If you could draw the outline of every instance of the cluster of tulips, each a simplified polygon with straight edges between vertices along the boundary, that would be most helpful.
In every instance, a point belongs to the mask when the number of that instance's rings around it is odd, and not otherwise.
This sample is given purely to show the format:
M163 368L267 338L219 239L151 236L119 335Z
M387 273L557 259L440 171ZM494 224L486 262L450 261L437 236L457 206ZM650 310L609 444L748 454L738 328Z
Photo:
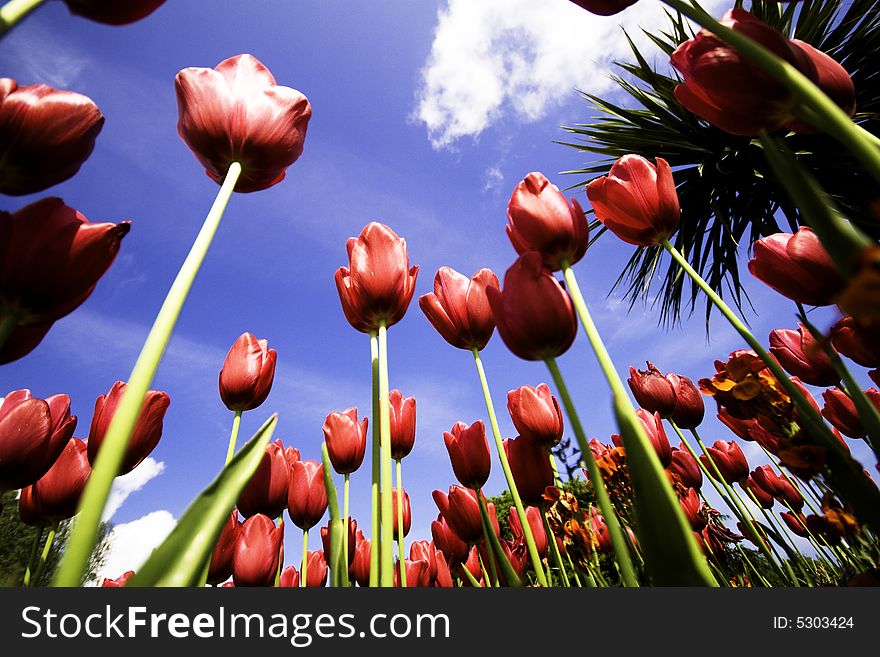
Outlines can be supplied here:
M297 448L270 441L278 419L273 415L244 446L237 445L241 416L264 403L273 383L277 353L248 332L233 344L219 374L219 394L233 416L225 467L143 566L103 585L325 586L468 586L807 585L877 577L880 491L841 435L864 441L875 454L880 440L880 392L862 389L840 356L847 357L880 380L879 248L818 195L797 197L809 226L758 240L749 268L753 275L796 304L802 323L771 332L767 349L672 245L681 215L673 171L665 159L626 155L585 189L596 218L615 236L638 247L663 247L739 333L749 349L736 351L696 384L680 374L630 368L629 394L590 315L573 268L589 251L589 223L577 199L568 199L542 173L530 173L514 188L507 209L507 234L518 257L500 279L486 268L469 277L445 266L435 274L433 291L417 300L425 317L449 345L471 353L486 404L490 441L484 421L454 423L443 436L457 484L432 494L439 513L427 540L405 545L411 522L410 498L402 484L402 462L414 446L416 401L389 387L389 329L403 318L413 299L419 268L410 265L405 241L392 228L374 221L347 242L348 263L334 273L342 310L351 327L370 338L372 413L359 419L358 408L328 413L320 461L303 460ZM221 190L156 319L127 383L119 382L97 400L87 442L73 436L77 424L66 395L38 399L25 389L8 393L0 409L0 488L20 490L19 517L38 528L29 575L43 567L53 530L39 559L43 528L76 517L55 581L64 587L81 583L113 480L139 465L157 445L170 398L149 388L191 286L233 192L257 192L279 183L303 151L311 107L303 93L277 84L269 70L251 55L237 55L211 69L186 68L177 75L178 133ZM705 28L671 55L684 79L675 97L694 114L726 131L765 139L773 130L826 131L857 153L870 173L880 173L880 152L852 122L854 93L848 73L829 56L769 28L743 9L733 9L718 23L696 6L670 0L666 3ZM86 300L114 259L130 223L93 223L57 198L45 198L0 218L0 364L26 357L56 323ZM18 195L39 192L74 175L92 151L104 118L91 100L79 94L3 79L0 83L0 193ZM618 430L608 445L588 437L557 361L573 344L581 324L607 382ZM508 410L518 436L502 439L481 353L496 329L507 348L520 359L544 362L553 385L522 386L508 393ZM75 13L117 25L144 18L163 2L66 1ZM759 444L768 462L751 468L736 440L704 444L699 434L706 395L715 398L719 418L737 438ZM567 425L574 435L589 494L587 500L561 479L555 456ZM370 444L370 532L349 515L350 478L362 466ZM513 505L499 510L483 496L493 460L492 442ZM300 567L284 566L284 510L304 535ZM810 323L803 306L837 305L844 315L826 335ZM40 2L9 2L0 12L6 30ZM633 1L576 2L598 14L616 13ZM309 533L330 514L320 533L324 549L309 551ZM770 569L761 567L739 543L747 538ZM703 494L708 481L726 510L715 509ZM825 387L821 409L806 385ZM332 472L343 477L342 508ZM767 140L768 158L786 156ZM506 514L510 534L501 532L498 514ZM741 555L740 568L731 572L730 554ZM673 449L663 423L681 439ZM812 546L810 559L801 554L802 538ZM722 521L732 513L737 531Z

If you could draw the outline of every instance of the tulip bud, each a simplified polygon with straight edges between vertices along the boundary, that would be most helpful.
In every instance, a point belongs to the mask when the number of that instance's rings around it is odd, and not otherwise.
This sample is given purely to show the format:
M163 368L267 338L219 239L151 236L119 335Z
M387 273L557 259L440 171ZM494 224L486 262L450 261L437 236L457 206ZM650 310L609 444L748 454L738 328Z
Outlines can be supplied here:
M547 557L549 545L547 536L540 508L534 506L530 506L525 509L526 515L539 555L543 558ZM514 506L509 508L508 523L512 535L515 539L524 540L524 534L521 522Z
M688 488L687 493L679 498L680 504L693 530L697 532L701 531L707 525L707 518L701 513L702 507L702 502L697 491L693 488Z
M415 290L418 266L409 267L406 241L398 236L392 229L382 223L372 222L365 227L357 238L349 238L347 245L350 267L342 267L335 273L335 281L345 317L356 330L366 333L378 330L381 323L390 328L404 317Z
M542 360L559 356L571 346L577 333L577 323L572 302L567 293L558 282L544 267L539 253L531 251L521 255L505 274L503 291L487 287L487 293L499 334L506 345L515 355L526 360Z
M800 509L804 503L804 499L794 486L790 483L788 479L777 475L769 465L764 465L753 470L750 477L756 486L761 488L764 492L779 500L782 503L794 509Z
M479 552L476 545L470 548L466 561L462 562L460 567L465 569L479 582L482 580L482 571ZM461 579L464 586L472 586L466 576L462 574Z
M724 481L730 484L745 479L749 474L748 464L744 455L738 444L734 442L725 442L720 440L715 442L713 446L707 448L711 461L704 455L698 456L712 478L718 478L711 463L714 462Z
M288 465L288 468L292 468L293 464L301 460L301 455L299 450L293 447L289 447L284 448L284 453L285 459Z
M343 413L333 412L328 415L323 426L323 431L331 464L336 472L343 475L349 474L355 471L361 466L365 453L367 437L368 419L364 418L362 422L358 425L357 408L350 408Z
M419 305L428 320L446 341L457 348L483 350L494 332L495 324L486 294L486 288L491 286L497 289L499 285L496 275L490 269L481 269L469 279L449 267L440 267L434 279L434 292L420 297Z
M356 534L356 541L354 550L350 552L351 563L349 569L349 575L359 586L364 587L369 585L370 574L371 540L364 538L362 531L358 530Z
M656 167L642 156L628 154L617 160L607 175L594 180L587 185L587 194L596 216L605 227L625 242L640 246L656 245L677 231L680 219L680 208L672 172L668 163L663 158L656 158Z
M769 334L770 351L784 369L791 374L798 377L808 384L819 386L834 385L839 379L828 356L822 350L821 346L803 324L799 323L797 331L785 329L776 329Z
M354 518L349 518L348 545L348 560L350 565L354 557L357 544L357 522ZM320 528L320 536L324 554L328 555L332 555L331 546L331 535L330 520L328 524Z
M410 561L415 562L421 560L425 561L428 565L428 575L429 581L433 581L437 575L437 564L436 557L437 551L434 546L433 542L423 540L413 542L410 546Z
M478 421L469 426L462 422L457 422L453 427L451 432L444 432L444 440L450 459L455 476L463 486L476 490L481 489L488 479L490 472L490 455L483 422Z
M45 322L47 323L23 326L19 325L13 328L5 341L0 347L0 365L6 364L22 358L36 348L52 327L54 322ZM0 319L2 319L3 311L0 307Z
M770 431L755 419L744 419L734 418L726 409L722 409L717 413L717 418L730 429L736 435L743 440L756 442L773 454L777 453L779 446L779 439L781 438Z
M810 535L806 525L806 518L801 514L796 515L787 511L780 514L781 517L790 531L796 535L803 538L808 538Z
M412 450L414 445L416 426L416 401L414 397L404 397L400 391L395 389L389 392L391 447L391 457L395 460L403 460Z
M454 534L467 544L475 543L483 537L483 531L480 510L475 491L458 486L450 486L448 496L441 491L437 490L433 491L432 496L442 516ZM438 544L443 549L442 541L434 537Z
M120 588L125 587L128 581L135 575L134 571L129 570L124 573L115 579L104 578L100 588Z
M270 393L274 379L277 353L274 349L269 349L267 340L257 340L253 334L246 332L239 337L229 350L219 377L219 389L221 398L229 410L240 412L254 409L260 406Z
M854 85L850 75L843 66L827 54L798 39L792 39L790 42L793 48L800 51L803 56L799 67L803 73L846 113L851 117L856 111L856 95ZM784 125L787 129L800 133L820 132L821 130L807 122L800 120L794 120Z
M514 439L504 439L503 444L504 448L516 486L523 503L529 506L542 506L544 502L543 494L546 488L553 485L554 479L548 453L544 449L537 447L531 442L519 436Z
M57 460L43 477L33 484L32 492L34 505L41 515L53 521L59 521L71 518L76 514L78 504L91 472L91 468L88 461L86 443L78 438L70 438Z
M852 400L846 393L835 387L824 392L822 396L825 403L820 413L836 428L845 435L851 438L860 438L865 436L866 432L862 423L855 405ZM880 392L873 388L869 388L865 393L867 398L880 410Z
M591 13L602 16L610 16L618 13L637 2L637 0L570 0L575 4Z
M170 404L168 393L150 390L146 394L139 417L127 446L119 472L120 475L128 473L136 467L154 450L162 436L164 416ZM126 383L117 380L107 394L99 396L96 400L93 416L89 432L88 453L90 463L94 464L103 441L127 387Z
M630 366L630 376L627 381L637 403L643 408L652 413L659 413L663 418L671 415L675 405L675 395L672 385L652 363L647 361L648 370L642 371Z
M180 71L174 80L179 112L178 131L183 140L206 170L206 174L218 184L222 184L231 163L241 163L242 171L234 191L251 192L266 189L283 180L287 170L302 154L308 123L312 112L308 99L297 90L278 85L270 71L252 55L244 54L226 59L214 68L187 68Z
M531 172L516 187L509 201L507 211L508 220L506 229L509 239L519 255L531 250L539 252L546 267L553 272L574 264L580 260L586 252L589 241L588 223L578 201L573 198L569 200L541 173Z
M514 425L521 436L548 451L557 445L561 441L564 429L563 415L557 400L551 393L547 384L541 383L535 388L528 386L523 386L508 393L508 410Z
M236 587L273 586L278 569L283 545L283 524L277 528L271 518L258 513L244 521L240 528L238 540L233 557L233 580Z
M288 514L295 525L301 529L306 530L318 524L326 511L328 503L327 494L324 483L323 464L313 460L295 462L290 470L288 504Z
M685 449L683 449L684 445L681 442L679 448L672 450L672 458L668 470L672 473L678 476L680 482L687 488L693 488L700 491L703 481L702 471L693 456Z
M438 588L452 588L453 586L451 571L443 552L436 550L435 555L437 570L436 576L434 582L434 586Z
M403 489L402 496L403 535L408 536L411 526L411 514L410 499L407 492ZM398 522L399 514L398 490L395 486L391 492L393 515L393 535L397 538L399 531L399 526Z
M71 13L96 22L117 26L130 24L148 16L163 4L166 0L126 0L122 2L115 0L63 0Z
M319 550L317 551L309 551L307 557L306 582L306 586L310 588L321 588L326 585L328 574L328 566L323 551Z
M754 496L754 500L762 509L772 509L774 505L775 500L773 496L756 483L752 477L748 477L740 482L740 486L745 493L747 498Z
M93 151L96 139L103 126L104 117L93 101L86 96L70 91L57 90L44 84L19 86L14 79L0 77L0 193L17 196L36 193L73 177Z
M280 578L279 585L282 588L298 588L300 585L300 575L298 570L293 566L288 566L282 570Z
M832 260L814 232L809 227L801 227L795 234L777 233L756 241L754 245L754 258L748 263L749 270L754 276L779 293L793 301L808 305L819 306L831 305L844 286L844 281Z
M223 526L212 551L207 579L207 583L214 585L220 584L230 578L233 572L233 559L239 540L239 535L241 524L238 519L238 510L234 508Z
M25 524L34 527L45 527L51 524L50 520L44 517L36 505L33 499L33 486L22 488L19 495L18 506L19 519ZM3 508L0 508L1 513Z
M705 408L701 393L692 380L687 377L673 373L669 373L665 376L670 382L675 392L675 405L670 418L681 428L692 429L700 425L704 416Z
M430 572L430 568L428 562L423 560L412 561L408 559L404 559L404 567L406 574L407 584L407 588L422 588L429 587L431 583ZM401 587L400 565L398 561L396 561L394 571L394 586L398 588Z
M431 523L431 533L435 544L443 553L450 564L462 563L467 560L468 552L468 546L449 526L441 512L436 520ZM436 490L435 493L443 494ZM433 498L437 501L437 497Z
M668 468L672 461L672 449L665 432L659 413L650 414L643 409L637 409L636 413L639 418L648 437L663 467Z
M279 439L266 446L265 452L259 466L239 496L237 504L238 510L245 518L258 514L263 514L271 518L279 518L288 504L290 467L284 453L284 447Z
M0 404L0 490L12 490L29 486L45 475L60 456L71 438L77 423L77 416L70 416L70 398L66 395L54 395L44 400L32 397L29 390L24 389L8 393Z
M841 354L846 356L860 365L867 368L880 367L880 330L876 327L867 327L860 324L851 316L847 316L838 321L831 330L831 339L833 347Z

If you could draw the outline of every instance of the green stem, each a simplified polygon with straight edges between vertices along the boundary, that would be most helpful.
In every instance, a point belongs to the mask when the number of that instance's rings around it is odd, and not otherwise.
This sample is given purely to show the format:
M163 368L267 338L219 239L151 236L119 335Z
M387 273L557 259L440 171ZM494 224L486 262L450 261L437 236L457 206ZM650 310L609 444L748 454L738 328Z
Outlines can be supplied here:
M6 312L0 320L0 348L1 350L7 340L18 325L18 318L14 313Z
M38 555L39 546L45 529L41 526L35 528L35 532L27 567L24 575L23 582L23 587L29 587L31 583L31 575L35 572L37 555Z
M348 587L349 583L348 574L348 563L345 559L345 546L348 542L348 536L347 527L343 527L343 522L339 507L336 487L332 478L333 471L326 443L321 444L324 486L326 492L330 519L328 525L330 541L330 554L324 556L331 570L333 587Z
M20 21L30 13L41 5L46 0L10 0L0 8L0 38L7 33Z
M242 411L235 411L233 421L232 428L225 461L225 465L228 465L234 456L241 422Z
M460 569L462 573L463 572L473 588L481 588L480 584L475 578L466 566L462 564Z
M772 539L769 534L765 537L763 533L760 533L760 541L755 545L767 545L784 569L786 575L791 583L795 587L799 587L800 584L791 566L790 560L782 557L773 545ZM770 525L774 525L770 521L767 512L761 506L754 493L745 486L744 489L761 512Z
M300 575L300 587L303 588L307 586L308 553L308 529L303 529L302 548L301 570Z
M39 586L45 571L51 549L59 527L59 522L55 522L51 527L47 536L37 569L33 579L32 585Z
M380 534L380 485L381 461L380 450L381 444L379 396L379 362L378 333L371 330L370 334L372 393L372 421L371 486L371 546L369 587L378 587L379 581L381 545Z
M477 369L483 394L498 455L513 502L523 530L523 534L532 565L537 577L538 584L545 587L548 585L542 564L520 495L514 479L504 447L487 379L478 348L473 348L472 351Z
M394 570L393 551L394 539L393 530L392 475L389 392L388 350L387 345L387 329L383 321L379 327L379 393L381 448L381 541L382 547L381 558L380 583L382 587L394 587Z
M815 127L822 129L846 146L876 180L880 181L880 153L875 140L867 140L848 115L794 66L776 56L748 36L724 26L701 8L692 5L682 0L662 0L666 4L691 19L721 39L732 45L747 58L759 66L769 75L785 86L813 115L818 123Z
M96 540L102 513L113 482L118 472L147 394L186 299L216 232L225 209L242 169L240 163L234 162L230 167L222 186L191 249L177 275L156 318L128 380L128 385L108 429L78 507L78 515L73 523L69 541L55 581L57 586L78 586L86 570Z
M481 524L483 531L484 537L491 574L491 580L489 577L489 573L485 571L485 564L484 566L485 580L488 585L492 585L499 588L501 584L499 579L491 541L490 533L494 530L481 513ZM478 489L476 493L479 499L482 495L482 491Z
M522 582L510 563L505 553L495 532L490 519L487 506L485 499L479 490L477 495L484 531L489 541L487 547L487 551L492 551L495 555L495 560L499 566L508 587L520 587ZM541 566L536 574L541 579L546 580L543 573L543 569Z
M350 522L349 517L350 478L350 474L344 474L343 501L343 547L344 563L347 571L349 561L349 526Z
M396 459L397 506L396 512L397 516L397 523L398 558L400 573L401 587L406 589L407 585L405 562L404 508L404 503L402 481L402 463L401 459Z
M541 515L549 547L565 587L570 587L570 582L566 572L558 546L549 524L545 511L541 508Z
M586 464L591 484L600 510L608 527L614 553L621 570L621 575L624 585L630 587L639 586L635 571L619 519L608 494L571 397L555 359L550 358L545 361L562 400L580 448L582 457Z
M280 581L283 568L283 544L279 547L278 556L278 565L276 569L276 574L274 584L274 588L280 588ZM283 529L284 521L281 515L275 522L276 526ZM205 586L203 582L201 586Z
M560 476L555 456L552 452L548 452L549 460L551 468L553 473L554 485L557 487L562 487L563 483Z

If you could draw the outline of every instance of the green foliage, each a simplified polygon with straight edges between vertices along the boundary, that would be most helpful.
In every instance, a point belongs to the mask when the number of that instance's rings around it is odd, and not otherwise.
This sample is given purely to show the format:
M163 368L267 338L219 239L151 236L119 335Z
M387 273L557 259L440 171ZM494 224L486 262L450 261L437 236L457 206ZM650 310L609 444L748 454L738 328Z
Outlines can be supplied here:
M741 310L743 300L738 263L742 246L750 246L759 238L782 230L793 231L802 224L802 215L768 165L759 141L731 135L694 116L676 101L672 91L681 80L661 56L661 65L651 64L627 36L636 62L616 64L622 73L612 77L626 98L621 105L582 91L582 95L599 116L565 129L579 138L573 142L559 142L600 158L568 173L582 176L573 188L605 174L617 158L631 152L651 159L661 156L674 167L682 211L681 227L672 241L720 296L726 293ZM851 73L857 94L856 122L871 133L880 134L880 76L877 68L880 44L880 0L806 0L785 5L755 0L749 9L774 28L831 55ZM880 225L876 218L876 187L844 148L825 135L782 133L778 136L850 219L874 238L880 237ZM659 247L637 248L614 286L626 285L626 295L631 303L647 297L656 276L660 279L663 249ZM700 292L672 263L662 276L658 298L663 322L673 322L694 310ZM667 55L692 35L691 27L678 16L669 15L669 30L647 36ZM708 320L712 305L707 300L705 312ZM782 216L786 225L780 227L776 218Z

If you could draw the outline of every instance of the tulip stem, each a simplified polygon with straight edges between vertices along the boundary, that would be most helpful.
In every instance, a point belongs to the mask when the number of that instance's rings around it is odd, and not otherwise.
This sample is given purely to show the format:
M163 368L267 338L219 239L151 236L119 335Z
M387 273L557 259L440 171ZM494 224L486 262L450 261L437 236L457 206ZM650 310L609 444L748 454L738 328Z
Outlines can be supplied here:
M476 492L479 505L484 532L489 542L486 547L491 559L493 551L495 556L494 562L498 564L505 581L507 587L522 587L522 582L507 557L491 522L486 502L481 490ZM535 575L545 581L542 564ZM501 585L496 573L495 573L497 587Z
M23 586L28 588L31 584L31 575L35 572L37 555L38 555L39 546L45 529L41 526L35 528L35 532L31 550L26 571L25 570L23 581Z
M599 507L608 527L614 553L621 570L621 575L624 586L635 587L639 586L635 571L619 519L608 494L591 449L566 385L555 359L550 358L545 361L561 398L581 451L582 459L586 464L591 484Z
M875 140L866 139L864 134L845 112L794 66L783 60L746 35L724 26L701 8L681 0L662 0L665 4L691 19L724 41L730 44L769 75L785 86L811 114L819 124L814 126L822 129L846 146L876 180L880 181L880 151Z
M768 535L765 537L763 533L760 535L762 543L769 544L769 548L783 566L786 574L791 583L796 587L801 586L791 566L790 560L783 558L772 544L772 538ZM754 492L745 487L743 487L753 502L761 511L768 523L778 532L778 530L766 511L760 504ZM788 551L784 546L780 546L784 549ZM783 539L780 534L780 541Z
M552 451L548 452L549 462L553 473L554 485L558 487L562 487L563 483L560 476L556 459Z
M20 21L30 13L41 5L46 0L10 0L0 8L0 38L7 33Z
M50 528L43 549L33 580L32 584L38 587L44 574L47 564L50 552L52 548L59 526L59 522L56 521Z
M274 585L275 589L280 587L280 580L283 567L283 540L282 544L279 548L278 555L278 563L275 576ZM282 533L284 523L283 516L276 519L276 527L282 528Z
M349 517L350 478L350 474L346 473L344 476L343 497L343 528L344 532L343 549L344 560L343 563L347 566L349 563L349 544L348 535L350 522Z
M394 567L393 554L394 536L393 531L392 472L390 420L387 327L382 321L379 326L379 410L381 445L381 551L380 585L389 588L394 586Z
M379 582L381 543L380 536L380 504L381 438L379 415L379 359L378 336L377 331L370 331L370 338L372 383L372 445L371 466L372 470L371 491L371 531L372 547L370 557L370 568L369 587L377 587Z
M527 517L524 506L518 491L503 444L499 427L485 372L478 349L474 347L472 351L477 369L498 455L513 502L523 530L523 534L532 565L539 584L544 587L548 585L543 567Z
M481 512L481 526L482 526L489 565L491 572L491 579L485 569L485 564L480 556L484 571L486 583L491 586L500 587L500 582L497 571L496 561L493 555L492 545L489 533L492 529L490 525L486 522ZM483 495L480 489L476 491L478 499Z
M233 421L232 428L225 461L225 465L228 465L234 456L241 422L242 411L235 411Z
M401 587L406 589L407 585L405 562L404 506L402 479L402 463L401 459L396 459L397 507L396 509L398 534L397 538L398 544L398 558L400 573Z
M308 529L303 529L302 546L302 555L301 564L300 583L300 587L303 588L307 586L308 555Z
M544 509L540 509L542 519L548 543L562 580L565 587L571 587L570 582L566 572L555 536L551 530L547 516Z
M111 422L100 449L91 475L80 500L77 517L73 523L69 540L55 582L59 586L78 586L85 572L96 540L101 518L113 481L117 475L149 389L186 299L210 246L242 169L239 163L233 162L201 229L175 279L156 318L128 380L128 385Z
M467 579L473 588L481 588L480 584L469 570L465 564L461 564L460 571L464 573ZM482 568L482 561L481 566Z
M347 524L343 526L338 501L337 491L332 476L333 472L326 443L325 441L321 446L324 485L327 497L330 518L328 525L330 544L330 555L324 555L331 570L333 587L349 587L347 552L346 547L348 543L348 531ZM349 479L346 474L346 484Z
M17 326L18 324L18 318L14 313L6 312L0 320L0 351L8 339Z

